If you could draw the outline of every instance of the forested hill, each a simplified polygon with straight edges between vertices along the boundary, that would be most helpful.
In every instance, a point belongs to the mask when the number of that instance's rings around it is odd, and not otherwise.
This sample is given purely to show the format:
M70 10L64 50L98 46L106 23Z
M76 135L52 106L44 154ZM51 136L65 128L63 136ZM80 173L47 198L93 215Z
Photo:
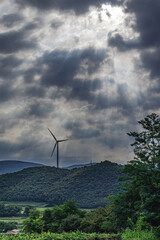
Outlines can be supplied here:
M85 208L93 208L99 206L103 206L107 203L104 199L110 194L116 194L118 190L117 188L120 184L118 180L118 176L120 175L121 166L115 163L107 161L91 166L77 169L70 170L64 169L58 169L54 167L42 167L28 168L16 173L6 174L0 176L0 200L7 201L34 201L45 202L51 204L60 204L67 200L71 199L76 201L79 206Z
M19 161L11 160L3 160L5 161L0 161L0 174L11 173L19 171L25 168L34 167L39 167L44 165L30 162Z

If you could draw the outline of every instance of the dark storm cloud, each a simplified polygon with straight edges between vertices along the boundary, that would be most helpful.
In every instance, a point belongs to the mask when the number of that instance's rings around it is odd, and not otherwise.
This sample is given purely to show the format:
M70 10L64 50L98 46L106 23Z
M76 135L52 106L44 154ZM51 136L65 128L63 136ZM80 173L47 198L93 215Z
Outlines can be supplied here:
M138 39L130 40L124 40L123 36L118 33L114 36L110 36L109 39L109 45L117 47L119 51L126 51L132 49L143 49L151 47L155 47L160 46L160 24L159 26L160 18L160 1L158 0L150 1L152 0L127 0L126 3L125 9L126 13L134 13L135 15L135 22L134 24L130 24L134 30L135 31L139 33L140 35ZM127 19L127 25L130 21L130 17L129 16Z
M157 103L158 101L159 103L159 97L154 95L157 91L157 89L160 89L160 72L159 68L160 64L160 24L159 25L160 19L160 1L158 0L151 1L151 0L131 0L127 2L127 11L130 13L134 13L136 17L136 22L134 28L140 35L140 39L143 50L141 53L142 68L150 73L150 78L152 82L152 83L149 90L148 98L150 99L150 103L144 105L144 108L150 108L152 102L152 108L155 108L155 106L159 107ZM153 84L153 79L157 80L156 81L155 80Z
M12 79L16 77L18 73L16 69L16 68L20 66L22 62L22 60L11 55L10 56L4 57L1 56L0 63L0 77L4 78L5 79L10 79L12 76Z
M54 110L54 107L52 103L46 101L35 99L34 98L30 100L28 104L24 110L24 114L23 112L22 117L24 116L26 118L34 117L37 118L47 118L50 113Z
M120 84L117 84L117 88L115 93L111 95L106 93L100 93L96 95L92 99L89 103L93 105L94 105L94 110L113 109L115 109L123 115L121 116L124 116L128 118L129 119L134 119L134 116L139 105L140 103L142 106L142 102L138 99L140 98L138 94L136 97L131 97L129 91L127 84L122 84L124 83Z
M35 39L29 40L27 40L28 36L26 36L26 32L22 29L19 31L15 31L5 32L0 34L0 52L3 53L14 53L18 51L23 50L31 49L36 47L36 41Z
M134 25L134 29L138 32L140 33L140 39L142 43L143 47L145 47L160 46L160 24L159 26L160 18L160 1L158 0L153 0L155 1L149 0L129 0L126 7L127 7L126 11L130 13L134 13L136 17L136 24Z
M146 70L150 71L150 77L151 79L156 78L160 78L160 48L156 49L157 50L150 52L152 51L146 51L141 54L141 58L143 65L142 65Z
M97 137L100 135L100 131L94 128L90 127L85 128L81 122L77 122L71 123L73 122L67 122L64 126L64 127L68 132L69 130L71 134L70 137L72 139L85 139Z
M70 52L66 51L62 51L56 50L47 54L46 52L38 64L39 65L40 64L46 66L46 68L42 73L42 84L46 86L51 86L66 87L71 85L72 84L75 77L78 73L82 73L83 75L87 70L88 74L92 74L96 72L99 68L106 57L107 56L106 51L105 49L96 50L92 48L87 48L89 49L79 50L74 50Z
M10 28L23 21L24 19L25 18L21 15L17 13L15 14L11 14L5 15L2 17L0 19L1 24L2 24L6 27Z
M35 150L36 149L39 143L34 139L25 139L24 135L20 140L16 142L4 141L1 140L0 143L0 149L1 157L14 157L14 154L17 154L21 156L22 157L27 157L27 155L32 155L33 158Z
M94 96L98 90L101 90L102 86L102 81L99 79L86 79L85 74L91 76L99 70L104 60L108 57L105 49L101 49L97 50L93 48L89 48L82 50L74 50L69 52L67 51L56 50L51 52L47 52L39 59L38 59L33 68L27 70L24 74L24 78L25 82L34 85L34 79L37 73L40 77L40 84L41 94L44 94L44 91L41 89L48 89L48 87L54 87L55 90L56 86L59 90L58 93L61 94L61 97L65 97L68 101L75 99L82 101L89 101L93 102ZM54 93L53 97L54 99L57 95L58 99L60 96ZM80 74L82 78L76 78ZM30 88L26 92L32 92Z
M1 84L0 87L0 103L5 102L11 99L16 96L17 92L17 91L16 89L12 89L11 84L7 83L3 83L5 84Z
M113 47L117 47L118 50L124 52L122 51L126 51L134 49L141 48L142 46L139 40L138 39L132 40L124 40L122 35L121 35L118 33L113 36L110 36L108 40L108 42L109 46Z
M87 0L83 1L71 0L44 0L38 0L40 1L34 0L26 0L20 1L22 0L16 0L16 4L17 3L23 7L28 6L30 6L38 8L38 9L43 11L46 10L56 9L64 11L73 10L78 15L87 12L90 6L94 6L98 7L102 5L100 4L106 3L106 2L114 5L118 5L123 3L123 0Z
M43 87L39 86L36 86L32 85L30 86L26 86L25 89L25 94L26 96L35 97L41 98L45 97L45 89Z
M6 131L7 130L12 128L17 125L18 125L19 122L18 121L16 118L16 116L13 116L1 113L0 116L0 134L4 134Z
M69 88L73 87L76 91L77 86L84 86L89 89L89 88L93 91L100 88L101 84L100 80L96 79L92 81L93 80L88 80L84 81L84 79L80 80L76 79L76 74L83 74L81 75L87 74L91 75L96 73L107 56L106 50L102 49L96 50L92 48L81 50L74 50L70 52L66 51L57 50L50 52L45 53L40 59L38 59L33 68L27 70L24 74L24 78L26 82L32 82L37 73L41 75L41 84L46 87L55 86L59 88L65 88L69 87Z
M72 98L70 99L74 98L83 101L87 100L87 101L91 100L94 96L93 94L96 90L100 90L102 87L102 81L98 79L91 80L87 80L75 79L74 83L73 81L72 89L69 96L69 99Z
M116 149L118 147L126 147L128 144L125 138L124 137L123 135L120 141L119 137L118 130L116 136L107 135L106 137L101 139L100 141L103 145L107 146L111 149Z

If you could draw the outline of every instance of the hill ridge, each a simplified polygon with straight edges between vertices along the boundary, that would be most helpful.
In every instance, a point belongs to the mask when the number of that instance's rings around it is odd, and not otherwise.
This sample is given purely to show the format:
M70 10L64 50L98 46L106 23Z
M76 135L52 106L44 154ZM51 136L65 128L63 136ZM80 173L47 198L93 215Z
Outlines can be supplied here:
M25 168L32 167L37 167L44 166L43 164L31 162L24 161L14 160L1 160L0 163L0 174L12 173L15 172L20 171Z
M30 201L45 202L49 204L62 204L63 202L71 199L76 201L79 206L85 208L93 208L99 206L104 206L106 203L104 199L106 197L110 194L115 194L118 192L118 188L120 184L117 177L121 175L120 171L122 167L118 164L107 161L105 161L91 166L69 170L67 169L58 169L54 167L42 166L43 167L27 168L22 170L22 171L14 173L2 175L0 177L0 201Z

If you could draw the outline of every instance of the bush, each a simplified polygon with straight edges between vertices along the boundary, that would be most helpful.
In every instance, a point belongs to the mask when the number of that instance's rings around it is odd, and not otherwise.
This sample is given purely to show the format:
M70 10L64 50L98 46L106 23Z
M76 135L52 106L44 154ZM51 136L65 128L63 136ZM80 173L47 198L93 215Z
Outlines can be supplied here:
M155 228L154 226L153 231L156 237L158 237L160 240L160 226L156 227Z
M4 235L0 235L0 240L54 240L52 239L57 240L119 240L118 236L114 235L101 234L93 233L92 234L82 233L78 231L77 232L67 233L58 234L52 233L43 233L39 235L40 234L25 234L10 236Z
M3 222L4 221L0 222L0 232L4 232L4 233L8 231L8 230L17 229L16 223L14 222L9 222L11 223Z
M130 229L128 227L122 235L122 240L158 240L158 238L154 235L155 234L146 230L141 230L143 231L139 230L135 229L136 230L132 230Z

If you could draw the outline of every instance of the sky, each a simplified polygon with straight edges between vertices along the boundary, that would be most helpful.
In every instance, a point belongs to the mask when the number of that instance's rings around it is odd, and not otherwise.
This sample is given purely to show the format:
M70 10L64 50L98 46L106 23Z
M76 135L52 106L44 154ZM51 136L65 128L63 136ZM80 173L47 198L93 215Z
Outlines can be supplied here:
M19 160L44 164L56 167L56 152L50 157L55 142L47 128L49 128L58 139L69 139L68 141L60 143L60 167L81 163L96 162L107 160L121 164L125 164L133 158L133 148L129 145L134 141L127 134L127 132L140 130L137 121L142 119L147 115L153 112L160 114L160 103L159 99L160 81L160 0L87 0L83 1L71 0L1 0L0 5L0 160Z

